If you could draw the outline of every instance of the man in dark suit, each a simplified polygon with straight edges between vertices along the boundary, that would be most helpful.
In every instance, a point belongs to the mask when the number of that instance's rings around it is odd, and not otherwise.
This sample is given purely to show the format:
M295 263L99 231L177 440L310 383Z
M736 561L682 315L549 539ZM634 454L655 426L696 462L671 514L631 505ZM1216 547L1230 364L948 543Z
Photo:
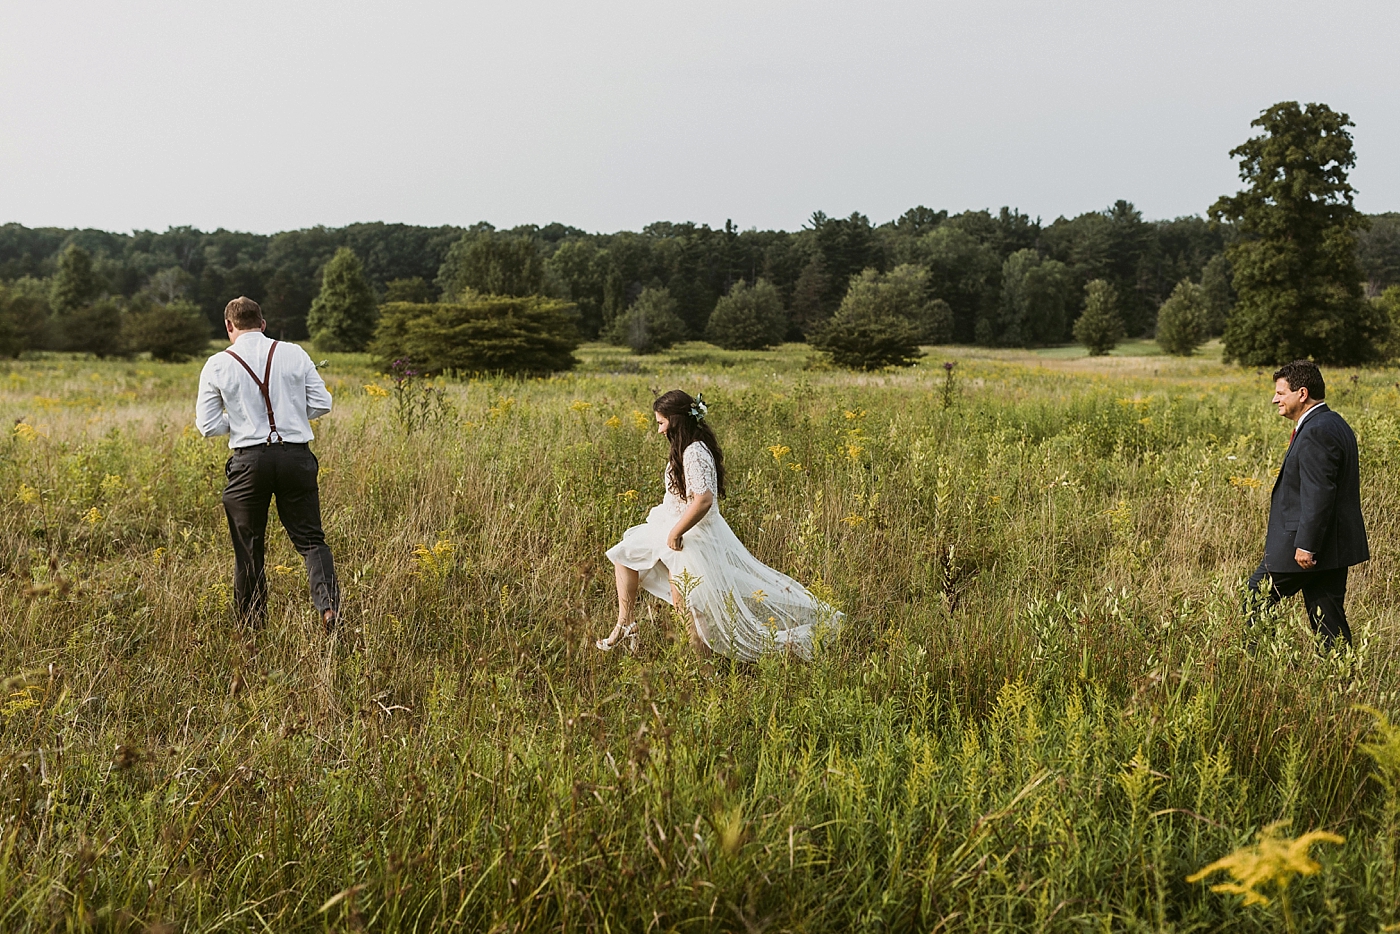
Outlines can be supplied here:
M1321 372L1312 361L1300 360L1286 364L1275 373L1274 406L1295 424L1289 448L1273 488L1264 559L1250 580L1247 610L1252 625L1254 611L1302 591L1312 626L1330 649L1339 635L1349 645L1352 637L1343 607L1349 567L1368 560L1370 556L1361 510L1358 453L1355 435L1342 417L1325 405L1325 386Z

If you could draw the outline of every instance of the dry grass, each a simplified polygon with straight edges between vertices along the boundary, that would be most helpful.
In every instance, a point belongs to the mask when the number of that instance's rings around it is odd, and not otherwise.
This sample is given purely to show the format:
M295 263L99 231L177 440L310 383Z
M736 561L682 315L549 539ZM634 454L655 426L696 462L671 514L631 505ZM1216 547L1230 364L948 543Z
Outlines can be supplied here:
M1352 705L1399 709L1395 599L1399 386L1388 371L1330 372L1332 402L1359 431L1374 561L1354 573L1349 606L1359 646L1346 660L1317 658L1297 607L1265 626L1253 656L1243 651L1238 588L1259 557L1271 480L1288 438L1267 405L1268 379L1203 359L1069 360L953 349L910 371L866 376L805 369L802 348L749 355L692 344L642 362L593 346L581 371L552 381L449 383L450 413L407 436L361 359L335 357L328 371L338 410L318 427L326 523L346 590L349 627L337 641L317 635L298 559L282 536L273 537L271 626L255 636L234 631L229 616L230 554L218 498L224 450L187 430L198 367L44 359L0 370L0 413L25 424L1 441L0 787L0 929L9 930L614 930L1274 930L1280 919L1184 881L1280 818L1346 836L1289 895L1301 929L1376 928L1399 921L1395 810L1360 749L1373 720ZM809 664L698 667L662 604L651 603L637 656L592 650L614 615L605 548L659 496L663 451L647 426L652 387L703 389L731 466L730 523L759 557L830 594L851 617L838 645ZM957 359L957 403L942 409L942 359Z

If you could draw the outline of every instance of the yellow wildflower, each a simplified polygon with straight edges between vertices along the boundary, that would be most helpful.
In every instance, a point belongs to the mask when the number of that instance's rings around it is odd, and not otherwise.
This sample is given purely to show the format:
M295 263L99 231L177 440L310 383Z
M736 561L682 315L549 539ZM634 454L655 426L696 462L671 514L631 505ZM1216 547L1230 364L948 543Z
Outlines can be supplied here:
M1262 481L1254 477L1236 476L1231 476L1229 479L1230 485L1237 487L1252 489L1262 486Z
M845 517L840 521L852 527L859 525L865 521L865 517L853 514Z
M867 414L866 410L861 409L859 410L847 410L844 414L845 419L850 420L854 420L862 418Z
M775 460L780 462L783 457L791 452L790 446L780 445L773 445L768 447L768 450Z
M570 405L570 409L575 412L582 413L592 408L592 404L582 400L576 400Z
M18 500L22 503L28 505L37 502L40 498L40 494L37 489L25 483L21 483L17 495Z
M165 547L158 547L152 552L151 559L152 563L158 565L163 559L167 551Z
M21 421L16 423L14 427L14 433L23 440L28 441L33 441L38 435L37 430L31 425L26 422Z
M651 421L646 414L639 410L633 410L631 415L634 425L641 430L645 430L650 427Z
M111 498L121 491L123 487L123 480L121 476L113 474L106 474L100 486L101 491L106 497Z
M280 564L276 564L273 569L276 574L284 576L296 573L296 568Z
M389 391L375 383L364 385L364 390L369 396L377 398L389 397Z
M752 592L751 597L757 602L762 603L767 599L767 595L761 588Z
M608 428L612 430L616 430L620 428L622 423L620 418L615 415L607 419L605 423Z
M799 463L793 462L788 465L790 470L797 472L803 471L805 469L803 465Z
M863 446L855 444L848 444L846 447L846 452L848 457L853 460L858 460L866 449Z
M1325 831L1310 831L1295 839L1280 836L1280 830L1289 822L1281 821L1266 826L1259 834L1256 846L1241 848L1187 877L1186 882L1195 883L1218 871L1227 871L1235 881L1210 886L1213 892L1244 895L1244 905L1267 905L1271 899L1258 891L1258 886L1271 882L1280 895L1285 892L1294 875L1314 875L1322 867L1309 857L1309 849L1314 843L1325 842L1339 845L1345 843L1344 837Z
M94 526L103 520L103 515L98 508L94 506L87 511L82 517L82 521Z
M619 498L631 502L636 501L639 495L637 490L633 489L630 489L618 494Z

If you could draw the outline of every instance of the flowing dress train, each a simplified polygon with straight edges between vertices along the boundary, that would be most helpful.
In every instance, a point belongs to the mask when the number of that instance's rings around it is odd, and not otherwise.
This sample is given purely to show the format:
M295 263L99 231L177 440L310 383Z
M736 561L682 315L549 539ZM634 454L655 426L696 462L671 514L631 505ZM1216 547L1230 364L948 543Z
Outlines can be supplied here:
M761 563L745 548L720 513L718 495L708 512L684 536L680 552L668 548L668 535L687 507L687 502L673 491L667 464L664 501L650 511L644 524L627 529L621 541L606 554L613 563L638 571L642 589L671 603L672 580L682 593L700 638L715 652L741 661L753 661L765 652L788 651L809 659L816 644L836 635L844 616L790 577ZM707 490L717 494L717 474L712 454L704 442L694 442L682 453L687 499Z

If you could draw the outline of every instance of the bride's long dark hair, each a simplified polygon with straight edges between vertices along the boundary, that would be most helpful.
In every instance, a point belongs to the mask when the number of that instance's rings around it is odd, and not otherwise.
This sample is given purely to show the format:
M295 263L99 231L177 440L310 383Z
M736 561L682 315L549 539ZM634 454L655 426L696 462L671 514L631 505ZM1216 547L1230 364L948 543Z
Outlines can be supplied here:
M669 420L666 435L670 445L669 457L671 490L685 500L687 494L685 482L683 456L686 449L693 442L703 442L709 449L715 462L718 488L716 492L719 497L725 496L725 472L723 454L714 432L705 421L691 413L696 401L687 393L680 390L672 390L659 395L653 403L653 411Z

